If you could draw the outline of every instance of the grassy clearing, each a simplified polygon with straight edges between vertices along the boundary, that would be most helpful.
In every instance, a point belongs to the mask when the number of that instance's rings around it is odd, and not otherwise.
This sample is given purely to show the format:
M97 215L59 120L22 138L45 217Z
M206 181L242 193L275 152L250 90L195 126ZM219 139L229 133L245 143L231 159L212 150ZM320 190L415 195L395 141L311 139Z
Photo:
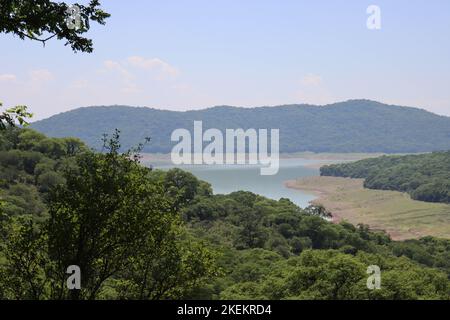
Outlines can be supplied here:
M407 194L394 191L371 190L363 188L363 179L356 179L332 177L309 177L285 183L289 187L311 192L319 196L314 202L322 204L332 212L334 221L346 220L354 224L365 223L373 229L379 229L387 231L395 240L418 238L429 235L442 238L450 238L450 204L431 203L413 200Z

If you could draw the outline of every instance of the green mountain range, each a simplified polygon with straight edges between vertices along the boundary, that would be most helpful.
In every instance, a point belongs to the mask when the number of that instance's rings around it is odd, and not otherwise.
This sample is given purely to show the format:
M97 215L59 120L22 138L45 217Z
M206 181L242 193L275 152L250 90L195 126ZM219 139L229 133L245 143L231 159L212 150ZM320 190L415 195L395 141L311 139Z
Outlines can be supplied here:
M147 152L170 152L175 143L169 139L174 129L183 128L193 131L193 120L203 120L203 131L208 128L229 129L247 128L264 129L280 129L280 152L364 152L407 153L437 151L450 149L450 118L438 115L416 108L388 105L368 100L351 100L343 102L323 106L305 105L287 105L272 107L245 108L226 106L219 106L206 109L181 112L163 110L141 107L119 106L107 106L85 107L62 113L43 120L32 123L32 128L52 137L64 137L71 136L83 139L89 146L99 149L102 145L101 137L105 133L112 133L116 128L120 130L123 149L129 148L143 142L146 137L151 137L151 143L143 150Z

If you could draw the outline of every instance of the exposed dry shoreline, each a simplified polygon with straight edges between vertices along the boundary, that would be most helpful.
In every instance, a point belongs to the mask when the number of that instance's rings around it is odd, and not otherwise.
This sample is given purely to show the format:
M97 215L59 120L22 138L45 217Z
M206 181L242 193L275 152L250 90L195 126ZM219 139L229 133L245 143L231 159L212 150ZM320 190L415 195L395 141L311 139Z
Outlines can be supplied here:
M407 194L394 191L372 190L363 188L363 179L357 179L330 177L310 177L285 182L286 187L297 189L315 194L318 198L312 202L323 205L332 213L334 222L345 220L355 225L360 224L366 224L375 230L385 230L395 240L418 238L428 235L445 238L450 238L450 205L437 203L430 203L412 200Z
M280 159L297 159L316 160L317 162L310 164L305 165L305 167L313 168L317 169L324 165L338 162L355 161L363 159L377 157L384 154L378 153L324 153L302 152L296 153L280 153ZM160 153L141 153L143 163L144 162L151 163L153 162L161 164L171 164L171 155L167 153L166 154Z

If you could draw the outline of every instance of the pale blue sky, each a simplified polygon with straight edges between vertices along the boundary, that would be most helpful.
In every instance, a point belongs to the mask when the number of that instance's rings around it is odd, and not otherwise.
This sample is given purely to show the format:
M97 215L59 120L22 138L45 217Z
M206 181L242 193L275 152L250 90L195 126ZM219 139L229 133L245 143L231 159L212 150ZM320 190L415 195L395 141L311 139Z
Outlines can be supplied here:
M175 110L197 109L217 105L256 106L301 103L325 104L349 99L366 98L388 103L420 107L439 114L450 115L450 0L391 0L387 1L343 0L278 1L258 0L218 0L162 1L134 0L128 1L110 0L103 2L103 7L112 15L105 26L94 25L89 35L94 41L95 51L91 54L75 54L60 41L50 41L44 49L39 43L16 39L10 35L0 35L0 100L9 105L26 103L39 119L80 106L118 104L136 105ZM381 8L381 30L367 30L367 7L373 3Z

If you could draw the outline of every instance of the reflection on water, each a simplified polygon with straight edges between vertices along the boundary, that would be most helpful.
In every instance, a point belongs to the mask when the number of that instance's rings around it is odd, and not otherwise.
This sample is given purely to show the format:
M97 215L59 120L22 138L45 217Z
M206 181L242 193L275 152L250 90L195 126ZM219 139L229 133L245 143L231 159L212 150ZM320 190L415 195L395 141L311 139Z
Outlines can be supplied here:
M313 200L316 196L297 190L286 188L283 183L288 180L293 180L297 178L311 176L319 175L319 169L305 167L319 162L317 160L301 159L296 159L281 159L279 171L276 175L268 176L261 176L258 165L183 165L178 167L192 173L197 177L211 184L215 194L225 194L240 190L250 191L267 197L273 199L288 198L301 207L307 206L309 201ZM155 168L163 170L175 167L173 165L152 163Z

